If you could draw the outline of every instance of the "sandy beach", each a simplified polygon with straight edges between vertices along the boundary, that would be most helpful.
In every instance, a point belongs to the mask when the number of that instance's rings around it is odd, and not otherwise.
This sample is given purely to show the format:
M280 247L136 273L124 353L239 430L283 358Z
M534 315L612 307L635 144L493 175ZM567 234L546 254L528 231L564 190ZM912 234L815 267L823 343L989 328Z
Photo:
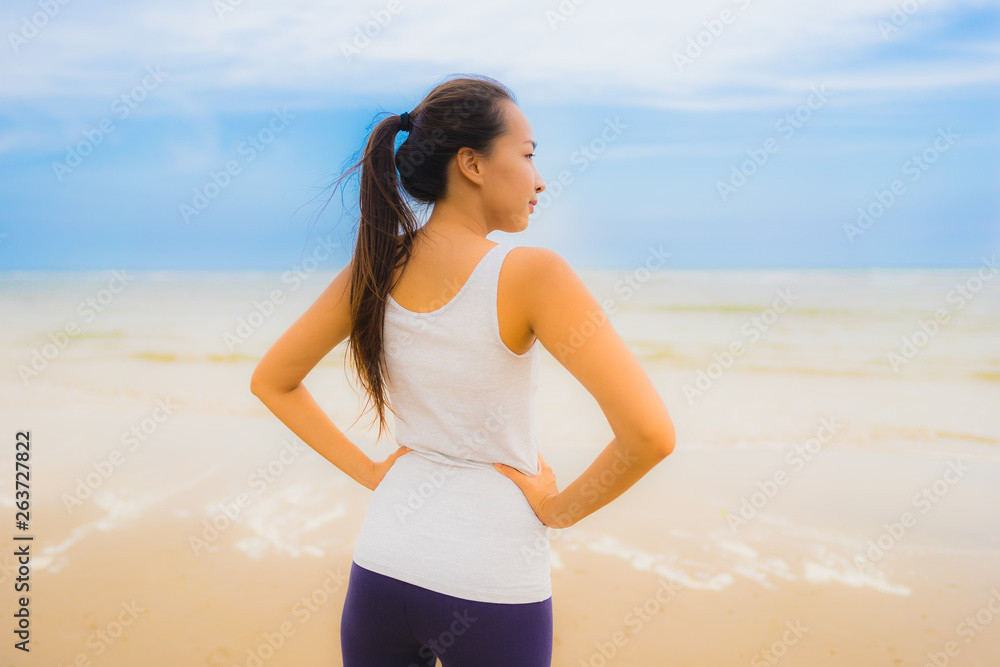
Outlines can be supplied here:
M994 665L1000 652L1000 519L1000 461L996 418L1000 357L989 333L997 316L986 296L900 374L878 364L910 323L909 314L831 331L806 305L789 315L694 402L684 392L747 319L771 302L772 282L721 309L711 289L700 291L702 310L672 302L664 286L651 286L612 318L659 388L677 425L676 451L621 498L567 530L551 532L556 667L787 665ZM3 434L32 430L31 652L12 650L15 562L11 529L0 562L0 613L5 638L0 665L178 665L275 666L340 665L339 623L354 544L370 494L303 444L248 392L255 359L325 285L320 276L240 346L228 351L223 338L269 280L218 286L201 295L167 281L136 284L27 384L10 372L0 387ZM595 403L545 351L537 406L539 441L563 488L585 469L612 436ZM96 282L26 294L4 290L2 306L23 313L22 329L2 333L11 371L31 358ZM384 458L395 445L374 442L367 415L352 428L360 401L345 377L341 345L305 381L332 419L374 458ZM13 525L13 458L0 459L0 507ZM835 309L828 294L815 290L815 302ZM861 342L846 352L835 349L849 336ZM595 291L610 284L604 276L592 276ZM869 283L857 287L877 303ZM839 312L835 321L857 322Z
M769 514L734 535L717 508L736 499L728 482L743 475L754 452L685 451L683 447L633 489L626 502L614 503L569 529L553 532L554 665L710 665L769 664L761 651L770 650L786 665L918 665L953 641L961 649L959 665L991 665L1000 644L995 623L970 636L958 627L967 616L998 616L999 598L995 555L952 540L959 533L990 540L986 526L955 526L964 516L970 525L999 486L1000 464L980 464L942 510L924 517L917 533L886 553L870 575L861 574L851 560L864 549L865 530L849 541L829 521L797 522L825 506L827 517L845 516L836 507L857 515L857 525L891 511L875 491L845 498L844 489L858 489L853 471L893 465L898 486L919 488L941 462L862 452L821 454L818 463L834 469L812 476L826 483L820 494L805 480L780 499L792 517ZM320 556L303 547L297 556L269 549L252 558L232 556L241 541L257 541L269 528L233 525L196 554L189 541L206 533L196 508L205 498L194 490L172 496L169 511L145 511L140 522L123 520L111 530L101 531L98 506L70 522L61 506L40 507L36 519L47 535L71 535L82 526L93 528L74 545L70 563L37 571L32 606L35 619L31 657L4 658L8 665L135 664L178 665L340 665L338 630L350 563L350 542L359 529L368 490L339 484L336 471L317 474L334 491L324 495L342 510L337 518L301 536L326 548ZM551 461L558 474L568 479L587 459L561 452ZM3 618L11 618L10 597L4 597ZM295 485L273 487L279 497Z

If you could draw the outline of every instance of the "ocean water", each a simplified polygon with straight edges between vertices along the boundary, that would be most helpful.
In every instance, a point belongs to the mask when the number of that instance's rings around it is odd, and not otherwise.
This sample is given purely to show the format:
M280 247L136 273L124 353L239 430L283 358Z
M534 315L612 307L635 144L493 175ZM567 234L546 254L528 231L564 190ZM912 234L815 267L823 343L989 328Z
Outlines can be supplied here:
M627 298L614 293L627 295L628 274L603 273L594 281L619 309L614 324L658 383L669 407L683 419L690 418L690 445L785 447L791 442L804 440L824 414L844 424L831 445L878 448L930 456L953 456L958 453L995 460L1000 438L1000 276L985 265L981 269L933 271L662 272Z
M334 271L296 274L263 272L9 273L0 275L0 338L5 370L0 383L2 433L30 429L35 443L35 504L49 507L72 526L53 536L36 566L58 572L79 543L157 514L192 520L219 518L220 508L245 491L255 502L235 520L246 533L230 547L250 560L276 553L291 558L349 551L357 530L342 523L361 520L367 493L306 448L248 390L256 361L333 279ZM791 449L809 443L829 452L863 449L926 460L920 474L931 480L938 459L1000 463L1000 281L987 271L635 271L581 271L606 314L648 372L676 422L678 452L739 453L763 477ZM735 540L722 524L711 535L717 561L689 560L687 575L675 570L684 560L667 544L640 545L629 534L568 532L562 547L615 555L642 569L652 563L700 588L726 587L740 574L758 581L832 576L828 548L846 542L851 521L864 520L869 500L841 504L842 533L809 547L819 552L811 573L792 574L779 557L757 558L759 548ZM596 403L549 353L543 352L537 429L543 452L581 462L597 454L613 436ZM358 419L363 404L344 366L345 344L340 344L308 376L305 383L332 420L376 459L394 450L391 442L375 442L370 413ZM810 522L773 514L756 522L759 529L773 528L772 537L814 534ZM717 480L743 493L753 490L752 482L731 477ZM907 587L871 578L871 587L898 594ZM0 504L13 508L11 487L2 487ZM552 563L557 570L567 553L555 547ZM0 464L5 479L13 476L10 456ZM847 565L836 577L857 578ZM986 538L977 532L968 539L981 545ZM737 504L738 496L709 501ZM834 561L848 563L850 548ZM117 449L124 460L108 464Z
M647 370L679 425L681 446L783 446L805 439L824 415L844 423L834 439L836 446L886 447L898 451L946 456L958 452L993 459L1000 451L1000 277L986 263L978 269L905 271L585 271L581 274L617 330ZM133 399L163 394L170 387L199 413L219 417L263 409L246 388L254 365L278 336L311 304L336 273L332 272L126 272L124 276L109 271L84 273L0 273L0 339L5 371L0 382L0 399L11 408L47 405L53 420L82 404L127 409ZM588 405L576 428L559 411L581 401L581 389L550 354L543 353L543 371L553 387L540 398L540 437L555 447L593 447L609 433L596 404ZM307 381L338 397L356 396L344 365L345 343L340 344L320 364ZM215 383L237 387L231 394L218 390Z

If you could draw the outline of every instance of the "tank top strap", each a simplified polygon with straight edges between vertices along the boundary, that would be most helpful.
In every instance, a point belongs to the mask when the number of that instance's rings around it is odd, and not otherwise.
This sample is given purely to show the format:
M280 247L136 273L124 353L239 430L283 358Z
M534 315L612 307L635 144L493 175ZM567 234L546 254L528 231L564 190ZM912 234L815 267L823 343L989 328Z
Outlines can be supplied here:
M466 280L457 290L453 290L451 297L442 307L429 312L416 312L403 308L388 294L389 307L386 316L416 321L437 319L444 317L455 317L461 312L461 318L467 322L470 315L490 321L496 318L496 302L499 273L505 256L515 245L503 242L499 242L483 255ZM492 319L487 311L492 311Z
M484 255L460 291L465 308L473 308L484 323L495 325L499 275L504 259L509 251L515 247L512 243L499 242Z
M484 287L491 289L495 293L502 264L506 255L514 246L510 243L500 242L488 251L481 260L482 268L477 277L480 290Z

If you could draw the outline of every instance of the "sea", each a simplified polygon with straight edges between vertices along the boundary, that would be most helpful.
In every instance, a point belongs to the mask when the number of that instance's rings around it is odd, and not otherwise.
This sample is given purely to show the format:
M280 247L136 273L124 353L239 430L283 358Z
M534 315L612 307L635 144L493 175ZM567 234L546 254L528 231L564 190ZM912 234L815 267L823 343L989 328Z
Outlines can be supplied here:
M913 579L885 571L860 574L850 561L911 505L910 496L942 479L950 465L972 470L892 555L950 557L948 569L993 561L1000 550L995 512L1000 490L1000 274L989 257L976 267L942 270L655 270L643 266L578 272L603 309L579 334L607 319L643 366L674 421L678 444L653 481L636 488L553 542L553 571L573 577L575 554L586 552L640 573L653 569L693 590L727 590L742 580L769 590L793 582L845 586L902 598L920 592ZM195 563L300 562L333 557L349 560L369 493L308 448L250 392L249 378L262 355L329 285L337 271L214 272L113 270L84 272L11 271L0 274L1 406L0 511L11 526L24 495L15 496L14 469L30 469L30 508L38 539L32 565L35 576L64 576L142 525L155 533L188 535L169 542ZM536 405L538 443L565 486L615 437L598 404L549 351L543 349ZM310 373L303 382L331 420L375 460L396 450L389 433L377 440L374 416L345 363L346 343L339 344ZM743 520L751 525L738 535L730 520L780 471L797 476L779 496ZM95 590L115 590L117 566L93 572ZM649 531L628 522L652 515L663 531ZM31 441L28 460L16 461L17 440ZM7 555L0 582L9 580L13 559ZM153 587L166 596L172 585L161 581Z

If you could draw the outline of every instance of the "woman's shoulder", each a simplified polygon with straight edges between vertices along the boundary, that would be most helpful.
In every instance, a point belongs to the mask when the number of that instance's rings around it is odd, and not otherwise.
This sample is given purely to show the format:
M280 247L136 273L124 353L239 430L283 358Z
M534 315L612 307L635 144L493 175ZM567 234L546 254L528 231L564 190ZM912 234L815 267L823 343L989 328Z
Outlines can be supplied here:
M566 272L574 273L567 260L559 253L551 248L511 244L504 262L504 269L515 282L524 286L536 289L545 284L552 284L552 279Z

